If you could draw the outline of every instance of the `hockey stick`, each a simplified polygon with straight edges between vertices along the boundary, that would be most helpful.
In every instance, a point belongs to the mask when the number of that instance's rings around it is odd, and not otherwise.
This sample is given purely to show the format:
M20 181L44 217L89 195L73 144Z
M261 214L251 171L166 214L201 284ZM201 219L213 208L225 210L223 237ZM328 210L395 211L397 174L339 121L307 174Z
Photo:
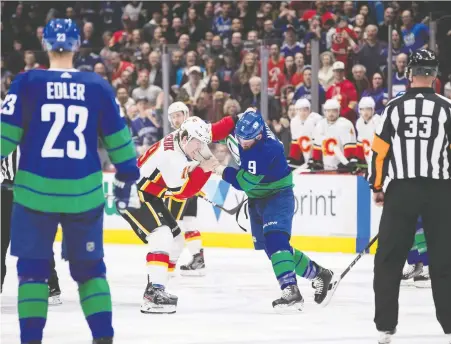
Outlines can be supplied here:
M339 284L342 280L349 272L362 257L363 256L367 253L373 244L377 241L378 237L378 233L368 244L362 252L357 255L357 256L341 274L335 281L332 280L328 288L329 289L327 297L321 305L325 307L329 304Z
M229 209L224 208L223 206L219 205L216 203L205 197L200 195L198 197L204 200L214 206L220 209L230 215L234 215L237 214L241 207L245 201L246 200L244 200L237 205L236 207Z
M200 198L204 200L209 203L215 207L216 207L227 213L227 214L234 215L238 212L245 200L244 200L235 207L230 209L227 209L220 205L219 205L216 203L203 196L197 196ZM105 195L105 199L113 199L114 201L114 196L112 195Z

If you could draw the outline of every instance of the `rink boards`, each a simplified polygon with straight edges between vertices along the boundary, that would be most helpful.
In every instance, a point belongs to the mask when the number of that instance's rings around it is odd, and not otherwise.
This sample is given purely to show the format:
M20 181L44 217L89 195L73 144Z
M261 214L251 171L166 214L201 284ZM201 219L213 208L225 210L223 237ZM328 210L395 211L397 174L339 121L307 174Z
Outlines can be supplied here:
M294 216L292 244L301 250L323 252L342 252L347 253L360 252L367 244L372 236L377 233L381 209L374 206L371 200L371 193L367 183L363 177L347 175L294 175L296 203L296 212ZM202 234L204 247L253 248L249 222L243 211L240 215L238 220L243 227L249 229L247 233L240 229L235 218L199 198L198 203L198 215L195 226ZM104 229L104 238L106 243L142 244L126 222L117 213L112 199L107 197L105 210ZM218 204L223 204L225 208L232 208L244 199L244 194L213 175L203 189L209 199ZM112 193L112 186L113 174L108 173L104 175L104 191L107 195Z

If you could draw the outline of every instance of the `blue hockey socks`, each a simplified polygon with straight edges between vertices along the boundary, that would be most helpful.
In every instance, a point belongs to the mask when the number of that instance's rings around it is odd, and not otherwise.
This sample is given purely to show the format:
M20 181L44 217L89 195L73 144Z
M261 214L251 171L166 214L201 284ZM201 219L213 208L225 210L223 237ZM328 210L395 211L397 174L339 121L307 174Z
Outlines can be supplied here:
M50 264L48 260L42 259L27 259L19 258L17 262L17 268L19 280L18 297L18 308L21 337L21 342L24 343L32 341L38 341L42 340L43 334L43 330L45 326L47 318L49 289L47 281L50 273Z
M286 232L276 231L272 231L265 234L266 244L266 251L271 260L274 272L281 288L283 289L290 285L297 285L296 275L294 271L294 261L291 247L289 243L289 237Z
M319 272L319 266L306 255L302 252L294 248L294 253L295 271L297 275L310 280L315 278Z
M104 337L114 337L114 331L112 325L112 304L110 291L108 281L105 279L106 269L103 259L96 261L82 261L70 262L70 269L73 279L79 283L79 289L80 303L94 339Z

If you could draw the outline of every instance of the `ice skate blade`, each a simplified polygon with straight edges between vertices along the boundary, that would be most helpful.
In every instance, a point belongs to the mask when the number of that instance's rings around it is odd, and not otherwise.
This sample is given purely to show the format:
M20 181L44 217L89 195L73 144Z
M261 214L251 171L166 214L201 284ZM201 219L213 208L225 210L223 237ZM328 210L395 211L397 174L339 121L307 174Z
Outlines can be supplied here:
M146 314L172 314L176 313L176 306L174 305L166 305L162 306L160 305L156 305L152 303L148 303L141 306L141 313Z
M206 275L206 269L204 268L200 269L192 270L180 270L180 274L181 276L190 277L202 277Z
M289 305L278 305L272 307L275 311L275 312L282 315L297 314L303 311L304 307L304 301L300 301L302 302L297 302L293 304Z
M326 296L322 303L319 304L319 306L324 307L328 306L331 301L331 300L335 293L341 280L337 274L334 274L330 283L329 283L327 295Z
M429 280L427 281L415 281L413 284L414 287L422 289L425 288L431 288L431 281Z
M57 295L49 297L48 302L49 306L57 306L62 304L62 302L60 296L61 295Z

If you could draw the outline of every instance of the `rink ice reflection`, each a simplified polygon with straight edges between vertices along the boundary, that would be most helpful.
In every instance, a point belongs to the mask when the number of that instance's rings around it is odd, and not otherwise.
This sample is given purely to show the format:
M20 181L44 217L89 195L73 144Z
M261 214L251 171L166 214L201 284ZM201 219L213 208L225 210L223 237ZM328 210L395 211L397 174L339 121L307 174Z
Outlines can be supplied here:
M343 280L329 306L324 309L313 302L313 289L308 281L299 278L298 284L306 302L304 312L293 315L277 315L272 308L270 303L281 295L269 261L263 252L233 249L205 249L207 277L182 277L178 275L169 282L168 291L180 297L177 313L173 315L142 315L139 310L146 282L145 256L147 248L143 245L107 245L106 250L107 271L113 298L113 316L116 335L114 344L227 344L279 344L377 344L377 334L373 322L373 256L365 256ZM77 285L71 280L67 263L57 259L57 269L60 279L63 305L50 307L43 344L91 344L90 334L78 301ZM416 344L423 343L434 344L447 343L435 318L431 289L402 287L400 301L400 323L393 344L402 343ZM7 261L8 271L1 299L1 344L19 344L19 330L16 305L17 285L15 258L9 256ZM311 253L310 257L320 264L337 272L343 271L356 255ZM189 258L184 251L180 262L185 263ZM60 245L55 243L55 251L59 257Z

